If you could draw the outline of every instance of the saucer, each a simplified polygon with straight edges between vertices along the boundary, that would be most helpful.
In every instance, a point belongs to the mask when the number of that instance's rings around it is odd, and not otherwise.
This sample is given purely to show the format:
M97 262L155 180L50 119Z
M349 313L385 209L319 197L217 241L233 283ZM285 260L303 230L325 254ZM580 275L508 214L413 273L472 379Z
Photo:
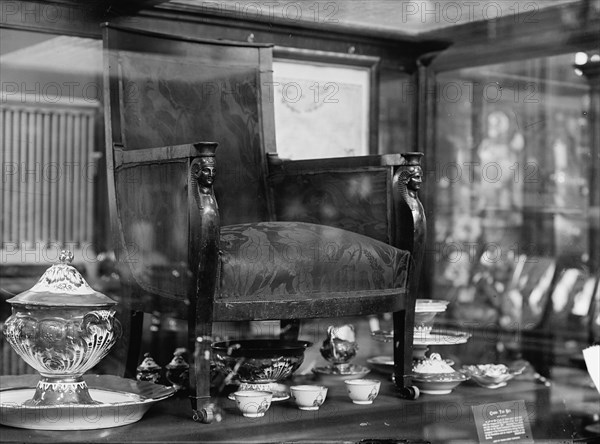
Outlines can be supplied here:
M385 374L392 375L394 370L394 362L393 357L389 356L378 356L367 359L367 363L375 370L381 373Z
M318 376L327 379L334 379L343 380L358 379L362 378L370 372L370 369L364 366L350 364L344 371L340 371L332 366L328 366L318 367L312 369L313 373Z
M32 398L39 375L16 376L2 377L2 389L0 393L0 423L7 426L28 429L51 430L86 430L110 428L126 425L139 421L153 404L169 397L175 393L175 389L145 381L136 381L112 375L84 375L92 399L98 404L69 404L53 406L27 406L23 404Z
M239 384L239 388L234 391L246 391L250 390L261 391L267 391L272 392L273 396L271 401L276 402L283 401L289 399L290 397L289 389L286 384L274 382L272 383L264 383L260 384L244 383L243 382ZM236 392L233 392L228 395L228 399L235 400L234 393Z

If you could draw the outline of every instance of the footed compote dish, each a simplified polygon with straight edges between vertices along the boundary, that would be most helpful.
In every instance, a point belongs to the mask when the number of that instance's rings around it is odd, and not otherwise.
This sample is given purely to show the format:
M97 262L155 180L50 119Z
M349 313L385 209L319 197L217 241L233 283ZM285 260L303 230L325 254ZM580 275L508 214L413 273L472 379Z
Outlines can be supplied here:
M438 314L445 312L449 302L444 300L426 299L417 299L415 305L415 316L413 334L413 358L416 360L421 360L425 358L429 346L454 345L462 344L467 342L471 335L470 333L446 329L435 329L434 326L435 319ZM385 330L376 330L371 332L373 338L378 341L383 342L391 342L393 339L393 331Z
M416 299L415 310L414 337L422 340L428 337L431 333L436 315L445 312L449 302L443 300L421 299Z
M91 405L99 403L91 397L83 375L105 357L120 336L122 327L115 317L115 301L91 288L77 270L69 264L73 258L72 253L63 251L60 256L61 263L50 267L32 288L8 300L12 307L12 313L2 328L7 341L21 358L39 372L41 376L32 398L25 401L24 406Z

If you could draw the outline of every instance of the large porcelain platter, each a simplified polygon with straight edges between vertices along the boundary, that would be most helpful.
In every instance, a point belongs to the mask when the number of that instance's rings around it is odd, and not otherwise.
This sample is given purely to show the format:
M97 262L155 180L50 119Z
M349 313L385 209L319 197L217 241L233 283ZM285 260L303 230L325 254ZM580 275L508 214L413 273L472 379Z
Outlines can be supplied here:
M87 375L83 377L87 384L90 394L97 404L72 404L45 406L36 406L24 405L34 394L39 377L34 375L4 376L0 378L0 423L7 426L29 429L52 430L85 430L118 427L139 421L152 405L174 394L174 388L143 381L136 381L111 375Z

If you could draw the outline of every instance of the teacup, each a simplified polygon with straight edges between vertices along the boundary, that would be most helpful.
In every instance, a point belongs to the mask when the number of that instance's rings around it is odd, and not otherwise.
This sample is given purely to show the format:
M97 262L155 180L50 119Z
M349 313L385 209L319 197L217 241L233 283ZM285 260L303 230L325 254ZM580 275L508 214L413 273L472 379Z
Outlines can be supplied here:
M238 391L233 394L237 406L244 416L253 418L262 417L269 408L271 404L273 395L272 392L247 390L248 391Z
M318 410L325 400L327 394L328 388L324 386L314 385L298 385L296 386L291 386L290 389L291 396L295 401L299 409L304 410Z
M365 379L344 380L348 391L348 394L353 403L362 405L371 404L378 395L381 383L379 380Z

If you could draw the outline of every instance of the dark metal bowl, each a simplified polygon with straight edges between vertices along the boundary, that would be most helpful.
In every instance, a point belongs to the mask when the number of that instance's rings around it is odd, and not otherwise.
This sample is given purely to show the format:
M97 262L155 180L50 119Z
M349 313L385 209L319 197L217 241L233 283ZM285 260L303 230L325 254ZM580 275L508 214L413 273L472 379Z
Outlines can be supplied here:
M237 376L242 383L268 383L281 381L291 376L300 366L304 359L304 351L313 344L306 341L288 341L273 339L255 339L251 340L238 340L212 343L213 359L216 369L226 377Z

